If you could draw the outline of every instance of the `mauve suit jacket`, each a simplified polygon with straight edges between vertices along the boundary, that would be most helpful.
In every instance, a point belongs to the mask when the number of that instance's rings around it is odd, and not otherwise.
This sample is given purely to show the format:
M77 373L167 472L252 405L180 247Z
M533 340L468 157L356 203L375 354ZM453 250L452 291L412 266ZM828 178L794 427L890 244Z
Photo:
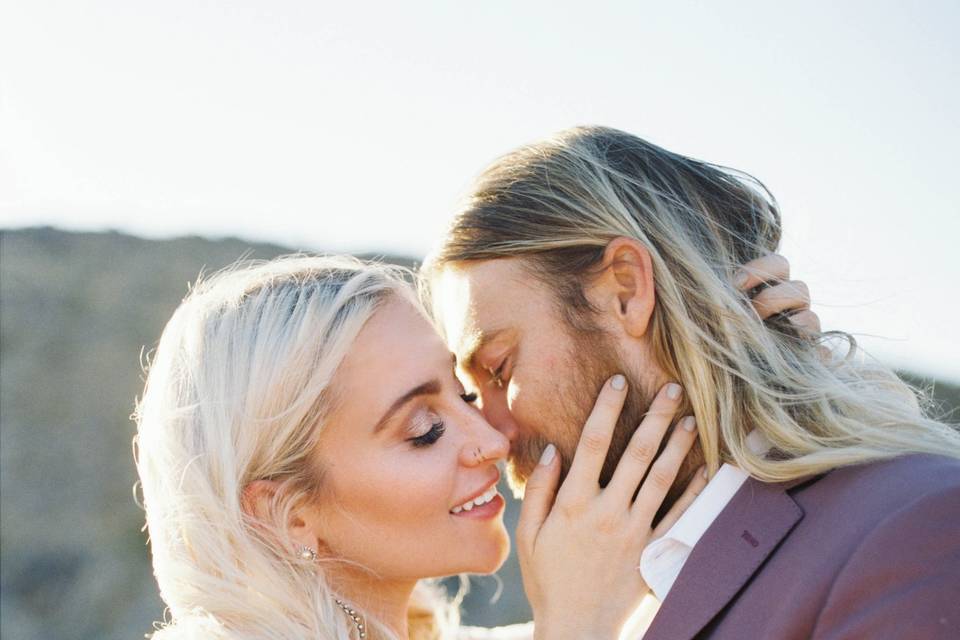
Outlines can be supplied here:
M960 639L960 460L928 455L911 455L888 461L836 470L822 476L786 484L769 484L749 479L698 542L645 635L643 640L688 640L694 638L750 640L780 639Z

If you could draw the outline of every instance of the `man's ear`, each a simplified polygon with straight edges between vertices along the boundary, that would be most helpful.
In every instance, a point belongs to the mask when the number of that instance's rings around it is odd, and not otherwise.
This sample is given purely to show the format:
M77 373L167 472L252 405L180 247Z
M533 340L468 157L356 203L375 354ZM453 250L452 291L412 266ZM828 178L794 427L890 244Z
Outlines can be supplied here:
M241 506L243 510L254 522L263 524L265 529L277 529L281 523L276 521L278 514L274 510L278 496L278 492L283 489L280 482L272 480L256 480L247 484L242 493L241 500ZM292 542L319 552L321 545L315 525L316 518L306 512L309 506L291 510L286 525L286 529L291 538Z
M605 311L613 315L630 337L639 338L645 335L649 327L656 299L652 263L649 251L643 244L631 238L619 237L607 244L600 267L601 271L590 286L592 298L598 301Z

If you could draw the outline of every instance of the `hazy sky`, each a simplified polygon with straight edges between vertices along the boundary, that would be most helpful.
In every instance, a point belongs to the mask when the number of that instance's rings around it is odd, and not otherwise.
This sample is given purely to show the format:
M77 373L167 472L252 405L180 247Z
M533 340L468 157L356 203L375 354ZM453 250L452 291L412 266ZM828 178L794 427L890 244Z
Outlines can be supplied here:
M331 3L301 0L240 1L22 0L0 6L0 225L52 224L75 229L114 228L155 237L192 233L276 241L303 249L380 250L422 255L430 248L459 196L484 164L517 145L574 124L599 123L626 129L675 151L746 170L765 182L782 203L786 232L785 249L796 274L809 282L824 326L856 332L870 351L890 362L960 379L960 286L960 201L956 155L960 145L960 4L954 2L477 2Z

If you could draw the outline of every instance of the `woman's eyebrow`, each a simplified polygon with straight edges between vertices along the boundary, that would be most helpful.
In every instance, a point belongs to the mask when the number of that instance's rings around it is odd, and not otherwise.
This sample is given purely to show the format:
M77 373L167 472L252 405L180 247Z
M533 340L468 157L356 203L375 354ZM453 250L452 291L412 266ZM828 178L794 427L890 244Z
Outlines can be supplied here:
M376 424L374 428L374 433L381 431L392 416L397 411L414 398L426 395L434 395L440 393L442 385L439 380L435 379L423 383L411 389L395 400Z

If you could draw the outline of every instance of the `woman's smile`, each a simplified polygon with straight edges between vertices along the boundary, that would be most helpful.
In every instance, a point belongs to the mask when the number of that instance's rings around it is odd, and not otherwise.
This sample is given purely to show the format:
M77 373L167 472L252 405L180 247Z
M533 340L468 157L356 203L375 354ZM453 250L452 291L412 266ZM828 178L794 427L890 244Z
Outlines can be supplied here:
M492 483L476 492L470 497L460 502L450 509L450 514L461 517L470 517L486 519L496 516L501 512L505 504L497 489L500 476L499 471Z
M478 499L479 504L469 502L462 506L455 507L450 513L456 517L488 520L500 515L505 505L505 501L495 489L490 490L494 493L488 499L487 494Z

